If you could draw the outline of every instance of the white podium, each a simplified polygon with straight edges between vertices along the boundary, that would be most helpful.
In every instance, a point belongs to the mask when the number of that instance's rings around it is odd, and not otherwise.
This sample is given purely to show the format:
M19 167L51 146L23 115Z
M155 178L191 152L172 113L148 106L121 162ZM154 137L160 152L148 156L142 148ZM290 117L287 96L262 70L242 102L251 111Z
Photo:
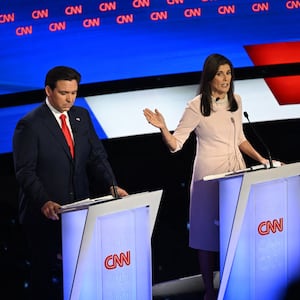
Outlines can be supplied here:
M220 277L221 279L218 300L233 300L237 299L252 300L280 299L288 284L300 274L300 163L295 163L276 168L261 170L219 178L220 198Z
M116 299L129 300L152 299L152 276L151 253L151 237L160 203L162 190L136 194L115 200L95 199L94 204L80 206L72 209L68 208L62 211L63 268L64 300L90 299L97 300L107 300Z

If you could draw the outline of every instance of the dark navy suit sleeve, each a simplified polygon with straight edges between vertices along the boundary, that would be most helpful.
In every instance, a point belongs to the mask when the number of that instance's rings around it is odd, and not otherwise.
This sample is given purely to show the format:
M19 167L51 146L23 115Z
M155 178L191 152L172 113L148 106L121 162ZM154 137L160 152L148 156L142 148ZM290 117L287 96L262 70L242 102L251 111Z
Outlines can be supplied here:
M45 190L36 173L38 159L38 148L37 137L31 127L29 123L22 119L17 125L15 131L13 140L14 158L15 167L16 173L16 177L22 188L27 195L35 202L42 204L49 200L49 194Z
M30 118L24 118L17 123L13 138L13 151L14 163L16 178L20 186L20 208L22 212L29 205L32 211L36 210L40 211L41 206L51 198L43 183L40 179L37 171L39 167L39 138L37 133L33 126L35 124L30 121Z

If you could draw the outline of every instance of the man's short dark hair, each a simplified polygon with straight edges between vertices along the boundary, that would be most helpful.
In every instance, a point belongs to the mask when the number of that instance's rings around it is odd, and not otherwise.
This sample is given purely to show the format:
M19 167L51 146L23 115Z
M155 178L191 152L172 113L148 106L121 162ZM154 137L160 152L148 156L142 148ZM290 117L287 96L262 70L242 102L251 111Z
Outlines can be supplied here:
M71 81L76 79L78 86L81 80L81 74L73 68L65 66L56 66L48 71L48 72L45 79L45 86L49 86L52 90L56 87L56 82L60 80L67 80Z

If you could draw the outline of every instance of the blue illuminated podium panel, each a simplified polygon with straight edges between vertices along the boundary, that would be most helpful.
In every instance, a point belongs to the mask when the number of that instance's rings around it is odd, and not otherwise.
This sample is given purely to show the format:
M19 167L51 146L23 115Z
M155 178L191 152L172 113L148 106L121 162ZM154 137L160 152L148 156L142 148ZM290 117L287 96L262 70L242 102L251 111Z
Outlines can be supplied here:
M275 168L249 172L239 175L226 177L219 179L220 185L220 277L221 279L218 300L237 300L237 294L239 299L252 300L281 299L283 294L289 283L300 275L300 164L296 163Z
M121 199L106 201L95 201L95 204L62 212L63 260L64 300L86 299L101 300L119 299L130 300L152 300L152 275L151 252L151 236L160 202L162 191L156 191L127 196Z

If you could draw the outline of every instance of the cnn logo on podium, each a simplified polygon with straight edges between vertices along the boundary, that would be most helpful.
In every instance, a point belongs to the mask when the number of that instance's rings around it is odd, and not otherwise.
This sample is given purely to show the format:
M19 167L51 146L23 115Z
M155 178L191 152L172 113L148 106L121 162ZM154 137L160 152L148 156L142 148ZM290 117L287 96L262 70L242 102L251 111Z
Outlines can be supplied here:
M261 235L267 235L271 233L282 232L283 230L283 218L278 218L280 219L274 219L273 221L267 220L269 221L262 221L258 226L258 233Z
M126 251L126 253L122 252L119 254L115 254L109 255L105 258L104 263L105 268L109 270L112 270L118 268L116 267L120 267L129 266L131 262L130 253L130 251Z

